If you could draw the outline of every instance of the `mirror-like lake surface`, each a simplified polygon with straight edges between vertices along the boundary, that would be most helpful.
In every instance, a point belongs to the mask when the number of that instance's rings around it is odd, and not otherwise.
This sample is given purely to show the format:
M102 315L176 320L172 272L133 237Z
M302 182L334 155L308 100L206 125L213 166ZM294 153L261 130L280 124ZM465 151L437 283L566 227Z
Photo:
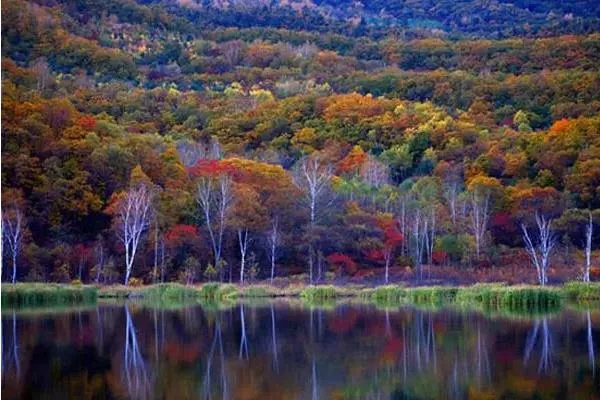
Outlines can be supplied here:
M312 309L293 302L276 301L259 305L240 304L224 309L195 306L176 310L146 308L138 304L104 305L93 308L39 313L2 311L2 398L145 399L476 399L587 399L600 398L599 342L600 338L600 312L563 311L558 314L534 319L492 318L476 312L434 311L406 308L382 310L366 305L343 304L331 309Z

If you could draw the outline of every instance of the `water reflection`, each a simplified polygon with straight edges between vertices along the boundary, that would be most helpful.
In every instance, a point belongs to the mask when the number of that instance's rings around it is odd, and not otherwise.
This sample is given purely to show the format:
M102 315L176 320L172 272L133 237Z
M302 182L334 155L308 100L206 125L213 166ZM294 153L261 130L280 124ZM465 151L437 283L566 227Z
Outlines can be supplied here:
M599 327L600 313L567 311L560 314L533 319L488 318L481 314L418 310L413 308L380 310L365 305L342 305L329 309L305 307L298 303L274 302L259 306L241 304L224 309L193 307L175 310L153 309L131 304L48 314L7 312L2 313L2 394L7 398L75 398L278 399L282 398L301 399L358 398L362 399L509 398L591 398L600 396L600 383L594 346Z

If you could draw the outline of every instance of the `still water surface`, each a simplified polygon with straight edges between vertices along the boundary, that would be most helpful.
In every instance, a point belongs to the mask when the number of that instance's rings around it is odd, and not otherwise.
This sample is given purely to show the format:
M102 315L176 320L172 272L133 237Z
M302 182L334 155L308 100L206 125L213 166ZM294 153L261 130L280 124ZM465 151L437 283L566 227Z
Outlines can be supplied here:
M329 309L312 309L293 302L278 301L259 305L240 304L224 309L196 306L174 310L149 308L134 303L41 313L2 311L2 398L7 399L27 398L118 399L472 399L480 398L531 399L600 399L599 343L600 339L600 312L567 311L535 319L488 317L476 312L432 311L409 308L382 310L366 305L345 304Z

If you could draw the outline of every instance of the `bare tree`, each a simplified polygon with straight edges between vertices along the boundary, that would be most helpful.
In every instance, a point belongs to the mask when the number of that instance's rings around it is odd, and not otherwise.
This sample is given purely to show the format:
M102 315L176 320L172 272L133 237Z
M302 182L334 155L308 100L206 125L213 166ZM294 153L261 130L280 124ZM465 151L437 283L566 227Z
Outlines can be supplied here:
M206 143L198 142L184 139L177 143L176 148L181 161L184 166L189 167L193 166L201 160L213 160L221 158L221 151L219 143L215 140L211 140Z
M367 185L373 189L377 190L389 182L389 177L390 173L389 166L381 162L371 155L369 155L366 161L362 165L360 171L360 176ZM375 191L373 191L372 198L372 204L375 205Z
M521 227L523 234L523 238L528 252L533 263L536 268L540 285L544 286L547 282L547 271L549 266L551 253L556 244L556 237L551 228L552 223L552 219L548 219L536 212L536 222L539 233L537 242L534 242L531 237L525 224L521 223Z
M269 258L271 265L271 269L270 280L272 284L275 275L276 253L279 242L279 220L277 216L273 216L271 220L271 228L267 235L267 243L269 247Z
M311 230L315 227L319 212L326 208L328 204L323 204L323 201L326 197L329 187L331 178L333 174L331 165L325 164L317 157L306 157L299 162L298 169L295 178L296 185L305 193L305 197L310 213L310 226ZM312 243L309 246L309 269L310 281L312 284L313 278L313 267L314 251Z
M153 195L151 191L143 184L130 188L121 200L118 207L117 222L117 234L119 239L123 244L125 248L126 262L126 271L124 283L127 285L131 274L136 253L139 246L141 237L149 225Z
M457 208L458 196L460 188L459 183L457 179L450 178L448 181L444 182L444 188L443 195L447 202L450 209L452 222L455 227L457 218Z
M16 283L17 265L17 259L22 245L23 237L23 215L20 208L16 205L12 205L8 210L2 211L2 242L6 244L12 259L12 275L11 282Z
M592 214L590 210L589 214L589 218L588 223L586 227L586 248L585 246L586 264L583 279L584 282L590 282L591 256L592 245L593 227L593 223Z
M486 191L482 193L482 191L476 190L470 194L469 200L470 204L471 229L475 238L476 252L477 259L478 257L479 259L487 228L489 217L490 193Z
M196 200L203 212L206 225L211 241L215 263L215 268L219 268L226 220L232 204L233 199L232 186L232 179L227 175L221 175L217 180L209 177L202 177L198 183Z
M249 238L248 231L248 227L244 228L239 228L237 231L241 257L240 262L240 283L243 284L244 280L245 264L248 244Z
M296 185L305 193L310 212L310 220L311 226L314 226L318 217L319 206L327 193L327 189L329 188L330 180L333 174L331 165L325 164L317 157L306 157L300 161L298 173L296 175Z
M32 69L36 77L37 81L36 87L38 92L43 92L51 79L52 78L51 71L48 65L47 61L44 57L40 57L34 61L33 66L32 64Z

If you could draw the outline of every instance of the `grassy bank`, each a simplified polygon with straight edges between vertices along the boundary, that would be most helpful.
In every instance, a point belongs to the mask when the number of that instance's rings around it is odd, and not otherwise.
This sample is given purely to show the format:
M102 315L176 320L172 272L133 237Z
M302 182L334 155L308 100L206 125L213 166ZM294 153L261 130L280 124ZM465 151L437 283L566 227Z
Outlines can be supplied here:
M442 286L426 287L416 287L384 286L363 292L362 297L380 306L386 307L407 304L438 306L443 305L465 307L474 307L489 311L527 312L531 313L546 312L559 309L565 297L563 289L559 288L545 288L533 286L508 286L496 284L481 284L464 287L446 287ZM600 290L600 286L595 289Z
M86 285L69 285L57 284L35 283L18 283L16 284L2 284L1 291L1 303L2 307L36 307L55 306L72 305L95 304L98 290L95 287Z
M278 297L297 298L308 304L334 304L336 299L349 298L373 303L381 307L396 307L408 304L423 306L443 306L474 307L489 311L502 311L532 313L542 313L559 309L563 303L576 304L600 304L600 283L588 283L573 282L562 286L550 287L528 286L511 286L499 284L481 284L460 287L440 286L409 287L397 285L390 285L368 288L362 286L306 285L292 285L280 287L263 284L242 286L232 284L210 283L199 285L184 285L176 283L168 283L137 287L131 287L122 285L97 288L83 285L37 284L2 285L2 306L45 306L95 303L97 297L114 299L137 298L152 304L163 304L172 305L193 303L214 304L221 302L232 302L238 299L262 299Z

